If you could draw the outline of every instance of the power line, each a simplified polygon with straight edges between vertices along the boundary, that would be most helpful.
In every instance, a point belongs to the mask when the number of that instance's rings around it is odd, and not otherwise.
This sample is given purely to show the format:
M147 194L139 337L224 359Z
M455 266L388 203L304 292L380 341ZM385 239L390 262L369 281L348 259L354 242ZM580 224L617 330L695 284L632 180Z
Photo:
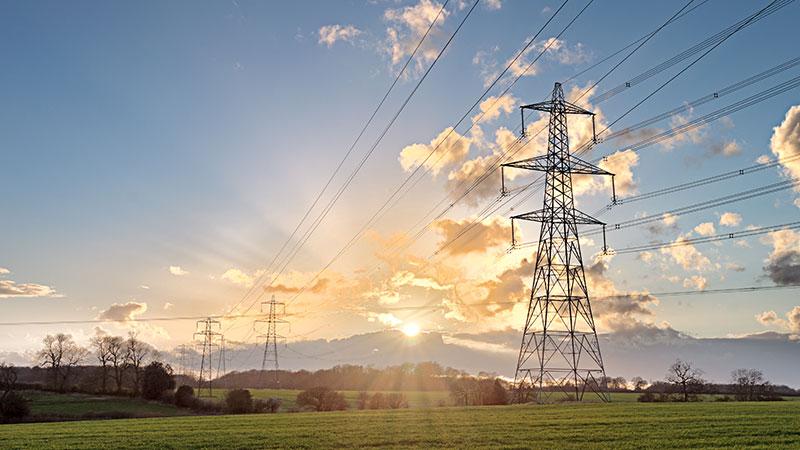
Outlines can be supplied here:
M425 79L435 66L473 12L480 1L476 0L473 4L432 62L400 107L356 167L324 209L304 235L299 243L292 252L290 252L288 258L281 268L277 275L275 275L269 285L271 286L285 270L289 264L312 234L318 227L324 219L374 151L410 101ZM250 310L261 297L264 293L262 292L250 306L246 310L246 312Z
M281 253L292 240L326 191L363 136L367 129L372 123L377 114L397 84L403 76L411 62L437 22L450 0L445 0L438 12L423 35L422 36L387 90L358 134L335 169L302 217L290 235L284 242L267 266L268 269L272 267ZM241 299L229 312L232 312L260 285L269 271L265 270L264 274L262 274Z

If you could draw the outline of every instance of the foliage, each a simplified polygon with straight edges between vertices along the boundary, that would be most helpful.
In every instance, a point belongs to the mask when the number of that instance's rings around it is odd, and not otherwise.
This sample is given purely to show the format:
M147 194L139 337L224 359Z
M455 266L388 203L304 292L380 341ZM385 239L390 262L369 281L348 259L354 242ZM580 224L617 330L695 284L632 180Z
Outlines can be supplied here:
M227 392L225 399L226 410L229 412L238 414L249 413L253 411L253 400L250 391L245 389L235 389Z
M343 410L347 409L348 404L344 396L340 393L332 390L326 387L316 387L300 392L297 396L296 403L300 408L309 409L317 411L328 411Z
M470 377L462 377L450 381L450 394L454 404L462 406L489 405L502 405L508 403L508 394L502 383L497 379L477 379Z
M76 344L71 335L61 333L54 335L48 335L42 340L43 348L37 352L37 357L43 367L47 367L50 372L53 389L63 392L67 386L72 369L85 360L89 353L88 350Z
M269 398L265 399L255 399L253 402L253 412L258 413L276 413L279 409L282 403L282 400L278 398Z
M772 384L766 380L762 372L755 369L737 369L731 373L733 391L736 400L741 401L753 401L780 400L779 396L775 394Z
M29 401L16 391L10 391L5 394L0 402L0 414L5 421L23 418L30 414L30 410Z
M145 367L142 382L142 394L143 398L153 400L160 399L165 392L170 391L175 388L175 382L172 369L170 366L157 361L153 361Z
M185 385L181 385L175 393L174 399L176 406L181 407L190 407L194 406L195 402L194 390L191 386Z

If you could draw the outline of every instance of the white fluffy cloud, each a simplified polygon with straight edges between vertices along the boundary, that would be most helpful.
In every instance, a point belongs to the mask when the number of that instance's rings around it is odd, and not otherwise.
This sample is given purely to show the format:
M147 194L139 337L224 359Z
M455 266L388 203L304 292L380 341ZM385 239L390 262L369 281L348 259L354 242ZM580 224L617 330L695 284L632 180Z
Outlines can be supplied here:
M168 271L169 269L169 273L175 276L184 276L189 274L189 272L184 269L180 266L169 266Z
M351 42L363 32L352 25L343 25L336 24L323 26L318 30L319 39L318 44L325 45L330 48L332 46L338 41Z
M389 9L384 12L384 19L388 24L386 32L387 36L383 48L384 52L389 56L392 66L398 65L410 55L437 15L442 7L440 3L429 0L420 0L418 4L395 9ZM439 51L433 39L426 39L418 51L415 60L415 71L420 72L435 58ZM448 10L444 10L430 32L435 36L449 14Z
M505 94L499 97L493 96L488 97L479 104L480 113L475 115L472 119L472 123L484 122L488 122L498 118L502 113L507 115L513 111L517 101L511 94Z
M711 269L711 261L705 256L693 245L684 243L688 240L688 235L680 235L674 242L682 245L671 247L660 248L660 252L664 255L671 257L673 261L680 265L686 270L692 270L700 272Z
M399 161L403 169L408 172L414 170L420 163L435 176L444 168L462 162L469 152L471 144L471 139L467 137L460 135L450 127L444 130L428 144L414 144L407 146L400 152ZM435 153L431 154L434 149L436 149Z
M231 283L236 284L247 287L250 287L254 281L254 277L241 270L237 268L232 268L227 270L222 274L220 278Z
M61 297L52 287L35 283L17 283L11 280L0 279L0 298L26 298L49 297ZM0 277L11 273L9 269L0 267Z
M786 313L785 319L778 316L778 314L774 311L765 311L755 316L756 320L764 326L775 326L779 328L784 329L796 335L800 334L800 306L796 306Z
M694 275L690 277L683 280L683 286L686 288L693 288L699 290L705 290L707 283L707 279L704 277L698 275Z
M715 227L713 222L705 222L698 225L694 228L694 231L703 236L710 236L716 233Z
M737 226L741 223L742 219L741 215L737 213L725 212L720 217L719 222L721 226L733 227Z
M800 104L792 107L788 110L782 123L773 129L773 134L770 141L770 146L772 153L780 159L785 159L800 155ZM782 163L786 176L794 178L800 178L800 159L796 159L792 161Z

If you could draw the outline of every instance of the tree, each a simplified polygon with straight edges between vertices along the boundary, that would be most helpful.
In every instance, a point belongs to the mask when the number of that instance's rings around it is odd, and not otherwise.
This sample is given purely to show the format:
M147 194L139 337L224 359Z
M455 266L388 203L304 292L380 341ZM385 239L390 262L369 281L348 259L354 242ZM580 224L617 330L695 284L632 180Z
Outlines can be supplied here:
M17 377L17 373L16 369L12 366L5 363L0 363L0 401L4 400L9 393L15 390L16 386Z
M631 382L633 387L633 390L638 392L644 390L647 386L648 385L647 381L642 378L643 377L636 377L632 378Z
M125 352L125 366L132 369L133 377L133 396L138 396L141 385L141 369L146 359L152 353L152 347L148 344L138 339L136 332L130 332L128 338L125 342L126 351Z
M122 337L116 336L108 336L105 344L108 355L109 362L113 371L113 376L115 383L115 393L120 394L122 390L125 365L125 357L126 353L125 342Z
M195 402L194 390L191 386L185 385L181 385L177 390L175 394L175 402L176 406L181 407L190 407L194 406Z
M43 340L44 347L37 353L38 358L43 366L50 370L54 388L63 392L73 368L82 362L88 355L88 350L76 344L71 335L60 333L54 335L47 335Z
M234 389L227 392L225 399L226 407L229 412L241 414L252 412L253 408L253 400L250 391L246 389Z
M100 364L101 376L101 392L106 393L107 391L107 382L109 370L109 365L111 356L109 352L109 346L110 336L98 334L90 340L91 345L94 350L96 358Z
M153 361L145 367L143 374L142 395L145 399L156 400L162 397L164 391L171 391L175 386L175 382L172 369L170 366L157 361Z
M357 408L361 410L367 409L369 403L370 397L368 393L364 391L360 391L357 398L356 405L357 403Z
M692 364L678 359L669 368L667 376L667 380L678 388L682 394L684 402L688 402L690 397L698 392L705 382L702 378L702 371L692 366Z
M740 401L759 401L772 399L776 397L770 382L765 379L764 375L761 371L754 369L737 369L732 372L731 377L735 398Z
M343 395L326 387L315 387L301 392L297 395L296 404L302 408L307 408L319 411L328 411L343 410L347 409L347 403Z

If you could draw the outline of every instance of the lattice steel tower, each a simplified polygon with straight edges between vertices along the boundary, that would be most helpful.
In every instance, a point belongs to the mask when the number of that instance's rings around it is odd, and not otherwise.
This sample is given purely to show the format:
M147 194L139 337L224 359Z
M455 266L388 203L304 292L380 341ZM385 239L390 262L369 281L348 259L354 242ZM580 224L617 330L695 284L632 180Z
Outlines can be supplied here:
M208 318L196 322L196 331L193 336L197 345L202 347L201 354L200 368L198 378L198 397L203 395L204 385L207 390L207 397L213 397L212 385L213 373L211 356L215 347L219 349L221 339L224 337L220 331L221 325L219 321Z
M555 393L563 394L569 399L582 400L586 391L595 392L604 401L608 400L605 385L605 373L588 294L579 240L578 225L606 225L575 208L573 196L572 174L614 175L570 154L567 124L567 114L591 115L594 135L594 114L565 100L561 84L556 82L550 101L521 106L523 137L525 132L524 115L525 110L549 112L548 148L545 155L505 164L509 167L545 172L544 205L542 209L512 217L512 240L515 244L514 219L541 222L541 227L531 295L516 368L515 383L519 401L546 401Z
M266 324L266 331L257 337L264 339L264 352L262 361L261 376L266 378L267 387L279 388L279 380L278 341L286 338L276 333L278 325L288 323L279 317L285 316L285 303L277 302L273 294L269 302L262 302L262 313L265 305L268 306L267 319L256 320L254 325L257 329L260 324ZM267 377L267 371L271 372L271 377Z

